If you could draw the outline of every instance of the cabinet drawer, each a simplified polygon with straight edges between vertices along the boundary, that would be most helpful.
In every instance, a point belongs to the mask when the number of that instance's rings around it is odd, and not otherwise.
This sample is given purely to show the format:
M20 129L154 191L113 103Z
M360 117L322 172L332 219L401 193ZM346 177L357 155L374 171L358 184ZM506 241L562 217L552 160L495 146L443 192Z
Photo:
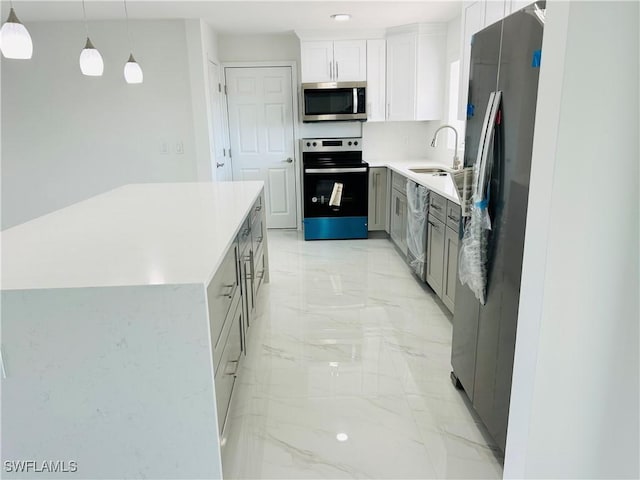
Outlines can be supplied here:
M241 304L238 303L233 315L228 338L226 342L222 345L223 349L218 370L215 375L215 388L219 433L223 432L230 403L232 393L241 355L241 340L240 325L242 313Z
M406 190L407 178L401 175L396 172L392 172L392 187L406 195Z
M460 217L461 215L461 210L460 206L453 202L448 199L447 206L447 216L446 221L447 227L454 229L457 232L459 228Z
M252 240L251 233L251 227L250 218L247 218L243 223L238 234L238 239L240 256L245 255L250 246Z
M212 343L213 351L214 375L217 374L222 356L224 352L225 346L228 339L231 328L234 321L234 317L239 305L241 305L241 299L240 290L238 289L234 297L232 307L225 320L219 336L217 342Z
M264 249L261 248L258 252L256 257L254 257L254 277L253 281L254 289L254 299L257 299L257 296L266 274L266 266L264 253Z
M262 215L263 204L262 200L262 196L259 196L252 207L249 217L252 224L255 221L257 217L261 217Z
M440 220L441 222L445 223L447 206L447 199L433 192L430 192L429 197L429 214L434 216Z
M258 212L253 221L251 228L252 246L252 251L257 252L262 246L264 238L264 227L263 216L261 212Z
M239 287L239 280L237 270L237 247L234 243L226 255L218 270L209 284L207 288L208 308L211 337L211 344L214 345L218 342L223 325L232 304L235 296Z

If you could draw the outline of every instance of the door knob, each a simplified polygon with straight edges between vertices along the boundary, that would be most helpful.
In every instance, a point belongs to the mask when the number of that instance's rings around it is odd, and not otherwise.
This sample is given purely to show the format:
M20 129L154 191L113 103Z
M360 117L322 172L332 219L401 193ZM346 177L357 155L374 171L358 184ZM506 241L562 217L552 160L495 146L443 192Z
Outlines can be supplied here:
M292 163L293 161L293 159L289 157L290 158L288 158L285 160L283 160L287 163Z
M219 168L223 167L226 164L224 163L217 163L216 161L216 167Z

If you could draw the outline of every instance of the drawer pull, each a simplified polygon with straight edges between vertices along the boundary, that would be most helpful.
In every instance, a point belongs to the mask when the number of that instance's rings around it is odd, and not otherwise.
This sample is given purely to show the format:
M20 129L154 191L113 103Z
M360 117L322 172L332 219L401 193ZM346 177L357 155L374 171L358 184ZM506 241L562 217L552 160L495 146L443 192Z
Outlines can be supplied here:
M240 361L237 360L233 361L229 361L225 366L224 374L227 375L235 376L237 374L237 370L239 362Z
M458 220L459 222L459 218L449 215L448 217L449 219L457 222Z
M442 208L436 204L431 204L430 206L436 210L438 210L438 211L442 210Z
M242 237L245 238L249 235L250 231L250 229L246 228L248 229L245 229L242 233Z
M255 211L257 212L261 211L262 207L262 205L259 205L255 207Z
M226 297L230 299L233 297L235 286L234 284L230 285L224 285L223 288L225 291L221 295L222 297Z
M437 230L440 230L440 226L430 221L428 221L428 222L431 226Z

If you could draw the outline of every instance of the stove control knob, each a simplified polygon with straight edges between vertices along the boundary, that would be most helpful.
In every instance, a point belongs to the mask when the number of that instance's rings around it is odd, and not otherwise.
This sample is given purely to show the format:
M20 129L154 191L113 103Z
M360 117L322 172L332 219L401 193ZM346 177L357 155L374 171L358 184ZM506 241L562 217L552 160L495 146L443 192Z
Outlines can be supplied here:
M349 140L348 145L351 146L352 144L351 140L350 142Z
M306 144L307 147L310 147L311 145L310 141L309 143L308 141Z
M354 144L355 145L357 146L358 145L358 141L355 141Z
M316 142L313 142L313 145L314 147L318 145L317 144Z

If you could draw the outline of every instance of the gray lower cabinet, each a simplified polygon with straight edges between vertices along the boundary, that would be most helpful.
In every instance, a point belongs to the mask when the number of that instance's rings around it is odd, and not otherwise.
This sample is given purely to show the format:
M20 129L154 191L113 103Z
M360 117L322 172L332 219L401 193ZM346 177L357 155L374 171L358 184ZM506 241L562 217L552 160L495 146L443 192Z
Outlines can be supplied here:
M406 186L407 180L404 176L392 171L392 181L390 209L390 237L406 258L407 252L407 218L408 210L407 205Z
M438 296L442 298L443 288L444 264L445 238L445 226L443 222L430 213L428 217L427 228L427 245L426 268L426 281Z
M429 203L429 212L427 230L426 281L440 298L449 310L453 313L455 304L455 295L457 286L458 244L458 233L460 218L460 206L431 191Z
M442 292L441 299L452 313L455 305L455 296L457 281L458 249L458 232L448 226L445 229L444 260Z
M389 206L387 195L387 179L388 171L386 167L371 167L369 171L368 214L368 231L382 231L387 229L386 225L388 216Z
M213 354L215 389L219 432L222 436L226 423L234 386L243 351L246 355L248 332L254 318L257 296L263 281L268 281L268 255L262 196L260 196L244 221L236 238L207 289L211 338Z

